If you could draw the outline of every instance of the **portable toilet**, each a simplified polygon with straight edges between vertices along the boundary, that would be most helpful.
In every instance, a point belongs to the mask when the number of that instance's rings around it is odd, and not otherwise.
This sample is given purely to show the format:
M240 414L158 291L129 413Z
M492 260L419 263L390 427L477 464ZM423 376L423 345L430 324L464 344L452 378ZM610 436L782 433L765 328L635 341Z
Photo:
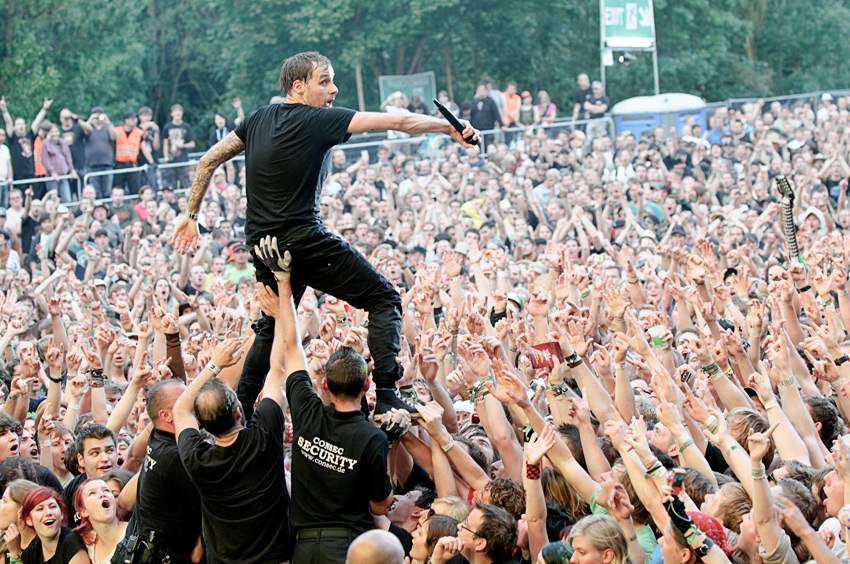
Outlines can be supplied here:
M613 106L611 113L614 120L617 134L629 131L638 139L642 132L661 126L667 131L674 126L679 135L687 117L693 117L696 123L706 130L706 102L697 96L681 93L667 93L654 96L645 96L635 97L621 101Z

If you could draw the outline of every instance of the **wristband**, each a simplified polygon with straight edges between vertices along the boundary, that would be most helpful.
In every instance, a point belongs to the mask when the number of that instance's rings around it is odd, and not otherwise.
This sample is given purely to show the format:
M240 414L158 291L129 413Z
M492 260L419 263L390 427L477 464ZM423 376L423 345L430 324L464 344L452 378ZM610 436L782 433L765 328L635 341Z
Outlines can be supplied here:
M441 445L441 449L445 452L448 452L454 445L454 439L450 437L450 441L445 445Z
M215 375L213 376L218 376L220 373L222 369L220 368L211 361L206 365L205 370L209 370Z
M77 404L69 404L67 407L67 409L75 410L79 410L79 405Z
M693 439L689 439L683 443L679 448L679 454L683 454L686 449L691 446L695 444Z
M197 221L197 213L191 213L187 212L185 216L192 220Z
M47 448L51 447L51 442L49 441L39 441L39 446L43 448Z
M712 434L716 433L719 427L719 423L716 419L709 425L708 429Z
M787 386L792 384L796 384L796 379L794 376L790 376L789 378L781 380L780 382L780 386Z
M850 356L849 356L845 353L840 357L834 360L835 365L838 366L846 362L850 362Z
M735 450L740 448L741 447L737 444L733 444L725 450L725 453L729 456L731 456L731 453Z
M752 477L754 480L758 480L767 478L767 476L763 464L760 468L752 470Z
M531 464L526 461L526 478L530 480L540 480L542 471L540 463L535 464Z
M763 404L764 407L766 411L775 407L779 406L778 402L775 398Z
M808 284L798 288L798 292L801 293L809 291L811 289L811 285L808 285Z

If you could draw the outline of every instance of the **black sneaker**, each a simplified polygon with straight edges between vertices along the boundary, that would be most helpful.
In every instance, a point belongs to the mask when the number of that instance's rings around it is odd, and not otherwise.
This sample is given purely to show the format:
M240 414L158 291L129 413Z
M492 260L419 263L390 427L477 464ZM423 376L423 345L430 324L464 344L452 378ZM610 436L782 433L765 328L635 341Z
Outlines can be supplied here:
M414 405L402 398L397 388L390 388L376 389L376 405L373 420L378 421L382 419L383 414L394 408L409 411L412 418L419 418L420 416Z

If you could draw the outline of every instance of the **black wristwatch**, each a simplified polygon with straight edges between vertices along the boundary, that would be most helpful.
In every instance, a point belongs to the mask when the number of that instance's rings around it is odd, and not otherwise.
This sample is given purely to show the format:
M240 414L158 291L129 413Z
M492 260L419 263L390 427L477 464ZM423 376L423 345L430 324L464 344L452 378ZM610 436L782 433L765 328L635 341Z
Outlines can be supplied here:
M186 213L186 217L187 217L190 219L197 221L197 213Z
M840 357L836 359L834 359L835 366L839 366L844 363L850 361L850 356L849 356L845 353Z
M691 546L691 547L698 557L702 558L707 555L710 550L714 545L714 542L710 538L706 536L703 540L703 544L699 546Z

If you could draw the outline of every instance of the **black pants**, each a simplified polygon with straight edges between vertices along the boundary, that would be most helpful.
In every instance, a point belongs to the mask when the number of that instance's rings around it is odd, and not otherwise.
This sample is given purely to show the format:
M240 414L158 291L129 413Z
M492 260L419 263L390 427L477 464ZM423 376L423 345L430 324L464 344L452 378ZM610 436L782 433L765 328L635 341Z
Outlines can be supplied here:
M374 363L372 376L377 388L392 388L403 373L396 361L400 348L401 316L401 299L394 287L350 244L329 232L323 230L304 240L281 243L282 237L278 236L280 251L289 250L292 256L292 270L291 283L295 304L299 302L307 286L331 295L369 313L368 347ZM274 336L274 320L264 316L256 325L257 336L247 355L237 393L247 420L253 412L253 407L269 370L271 349ZM257 280L277 290L277 284L273 274L254 256Z
M353 531L343 528L319 528L302 530L296 536L296 543L293 553L291 564L345 564L348 548L357 535Z
M135 162L132 163L116 162L114 169L116 171L113 177L113 187L120 187L124 189L126 195L135 195L138 193L139 185L139 171L129 172L119 172L123 169L132 168L136 166Z

